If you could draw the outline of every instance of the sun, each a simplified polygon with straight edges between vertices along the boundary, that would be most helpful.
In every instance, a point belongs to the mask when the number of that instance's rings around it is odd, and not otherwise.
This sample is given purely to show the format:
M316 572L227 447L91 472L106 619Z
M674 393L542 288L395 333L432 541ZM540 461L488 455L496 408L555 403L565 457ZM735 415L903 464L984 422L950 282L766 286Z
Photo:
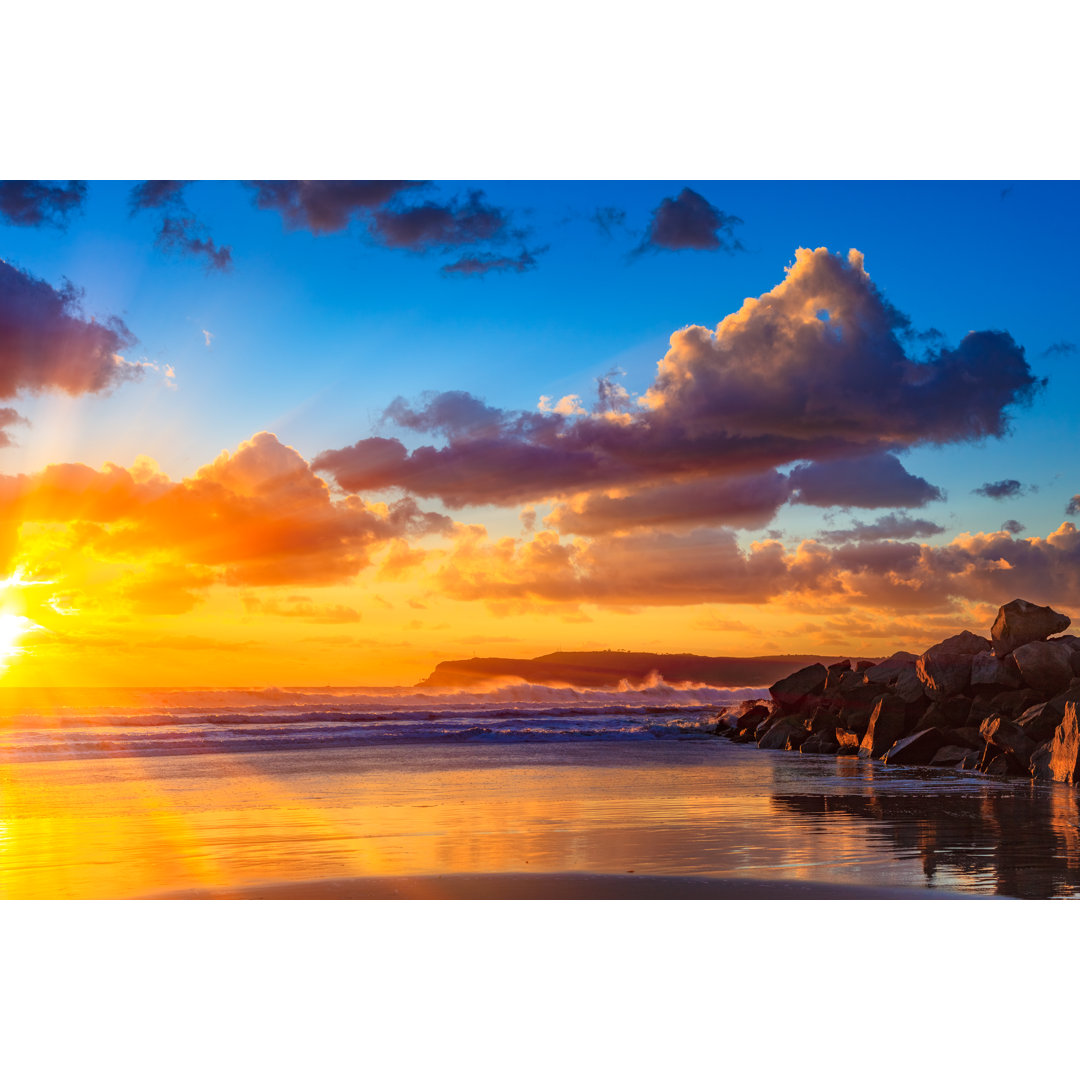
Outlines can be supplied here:
M3 612L0 616L0 666L14 656L23 651L19 644L20 639L29 631L41 628L26 616Z

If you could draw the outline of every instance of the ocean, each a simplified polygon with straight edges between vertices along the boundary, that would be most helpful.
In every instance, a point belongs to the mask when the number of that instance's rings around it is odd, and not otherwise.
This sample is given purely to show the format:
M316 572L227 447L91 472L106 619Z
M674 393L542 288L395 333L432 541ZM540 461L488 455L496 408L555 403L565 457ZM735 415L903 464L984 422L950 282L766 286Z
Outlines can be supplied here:
M375 880L428 881L465 875L569 875L696 881L928 892L933 895L1059 897L1080 895L1080 812L1073 787L735 745L714 735L719 711L762 690L671 687L659 683L639 690L590 691L513 684L475 693L422 693L384 689L150 690L99 693L88 708L67 695L7 702L0 730L0 896L11 898L115 898L181 895L245 895L252 889L298 885L319 896L318 883Z

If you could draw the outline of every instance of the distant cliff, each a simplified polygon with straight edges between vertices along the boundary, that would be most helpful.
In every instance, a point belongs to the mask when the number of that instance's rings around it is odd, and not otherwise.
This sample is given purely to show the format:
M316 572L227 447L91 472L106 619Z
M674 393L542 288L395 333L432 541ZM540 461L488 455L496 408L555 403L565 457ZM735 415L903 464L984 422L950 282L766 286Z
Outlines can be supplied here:
M492 680L517 679L536 684L566 684L587 688L614 687L625 678L631 685L644 683L656 672L668 683L693 682L718 687L765 687L797 667L818 663L828 665L842 658L804 654L754 657L710 657L690 654L608 651L556 652L530 659L514 659L489 657L440 662L428 677L416 685L428 688L469 688Z

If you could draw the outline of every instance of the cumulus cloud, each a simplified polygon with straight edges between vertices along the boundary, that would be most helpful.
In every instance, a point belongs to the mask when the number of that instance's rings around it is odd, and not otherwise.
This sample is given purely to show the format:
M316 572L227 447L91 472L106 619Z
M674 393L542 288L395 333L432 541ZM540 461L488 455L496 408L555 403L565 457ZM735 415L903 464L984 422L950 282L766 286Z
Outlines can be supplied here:
M81 206L86 196L87 184L83 181L70 181L65 184L51 184L43 181L21 180L0 181L0 218L14 226L35 227L47 224L59 227L64 227L70 214Z
M357 217L366 215L390 202L394 197L407 190L425 186L425 182L393 180L275 180L271 181L250 181L246 184L255 191L255 203L258 208L277 210L290 228L306 230L316 234L340 232L348 228Z
M782 474L774 470L745 476L711 477L679 483L665 483L634 489L627 493L589 492L557 506L543 523L561 532L589 536L646 527L673 527L707 524L721 524L741 528L760 528L769 522L789 496L789 480Z
M1017 497L1025 492L1024 486L1020 481L1013 479L1004 479L999 481L987 482L972 491L972 493L994 499L999 500ZM1038 490L1032 488L1028 490Z
M81 307L81 294L67 281L60 290L0 260L0 399L11 398L24 391L60 390L72 395L102 391L138 374L140 366L126 363L119 353L136 341L122 320L114 317L99 321L85 315Z
M583 414L577 409L502 410L462 391L428 395L416 407L395 401L386 417L414 432L438 436L444 443L408 449L398 438L373 437L318 455L313 464L351 492L399 488L419 496L439 498L449 507L535 503L593 492L616 498L659 485L758 474L789 465L798 500L816 505L848 505L868 508L916 507L943 496L939 488L906 472L895 453L909 446L975 440L1007 432L1010 409L1028 403L1041 383L1030 371L1022 350L1005 332L970 333L956 349L934 346L923 360L912 360L901 345L911 325L872 284L858 252L844 256L801 248L783 283L724 319L715 330L692 326L675 333L649 390L635 401L610 373L598 380L596 406ZM700 506L687 502L686 521L700 520Z
M889 507L921 507L931 501L942 500L945 496L941 489L909 473L894 454L883 453L862 457L812 463L795 467L790 474L794 502L823 507L844 506L873 509Z
M225 452L187 478L174 482L158 471L153 462L142 458L130 469L110 464L99 470L80 464L56 464L30 475L0 476L0 556L10 559L16 551L19 526L27 522L65 525L69 534L64 543L101 562L144 566L129 584L147 603L178 594L184 604L214 582L243 586L341 583L370 564L373 552L389 542L448 530L452 524L445 516L421 511L410 498L389 505L366 503L354 495L337 500L296 450L279 442L272 433L260 432L231 452Z
M960 604L981 603L995 607L1007 597L1024 596L1039 604L1080 605L1080 531L1067 522L1045 538L1018 539L1007 532L964 534L941 546L886 540L859 540L833 547L808 539L792 549L770 540L741 549L730 529L702 529L679 535L653 530L587 540L563 541L550 530L527 540L507 538L492 542L480 526L460 527L434 582L447 594L456 599L485 601L495 612L521 611L537 605L593 603L611 607L630 605L667 606L718 602L760 604L771 600L815 610L826 604L831 612L860 608L918 613L921 617L956 610Z
M511 272L522 273L535 269L537 265L536 256L544 253L549 249L546 245L529 251L523 247L518 257L499 255L492 253L464 256L453 263L446 265L442 268L444 273L466 276L482 276L492 272L500 273Z
M880 517L872 523L866 523L856 520L846 529L821 531L820 537L830 543L885 539L906 540L940 534L945 531L943 526L925 519L911 518L904 514L894 513Z
M731 252L743 250L742 245L734 236L734 227L743 224L740 218L725 213L710 203L701 195L687 187L674 198L664 198L655 210L638 251L659 250L719 250Z

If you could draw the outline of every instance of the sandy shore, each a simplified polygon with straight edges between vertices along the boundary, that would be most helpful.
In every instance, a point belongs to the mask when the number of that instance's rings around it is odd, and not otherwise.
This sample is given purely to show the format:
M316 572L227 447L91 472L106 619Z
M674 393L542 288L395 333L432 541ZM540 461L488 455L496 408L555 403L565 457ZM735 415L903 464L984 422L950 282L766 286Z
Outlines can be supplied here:
M236 888L196 889L159 894L144 899L205 900L233 899L262 900L707 900L914 900L967 899L971 896L934 889L881 888L800 881L622 874L552 873L500 873L365 877L247 885Z

